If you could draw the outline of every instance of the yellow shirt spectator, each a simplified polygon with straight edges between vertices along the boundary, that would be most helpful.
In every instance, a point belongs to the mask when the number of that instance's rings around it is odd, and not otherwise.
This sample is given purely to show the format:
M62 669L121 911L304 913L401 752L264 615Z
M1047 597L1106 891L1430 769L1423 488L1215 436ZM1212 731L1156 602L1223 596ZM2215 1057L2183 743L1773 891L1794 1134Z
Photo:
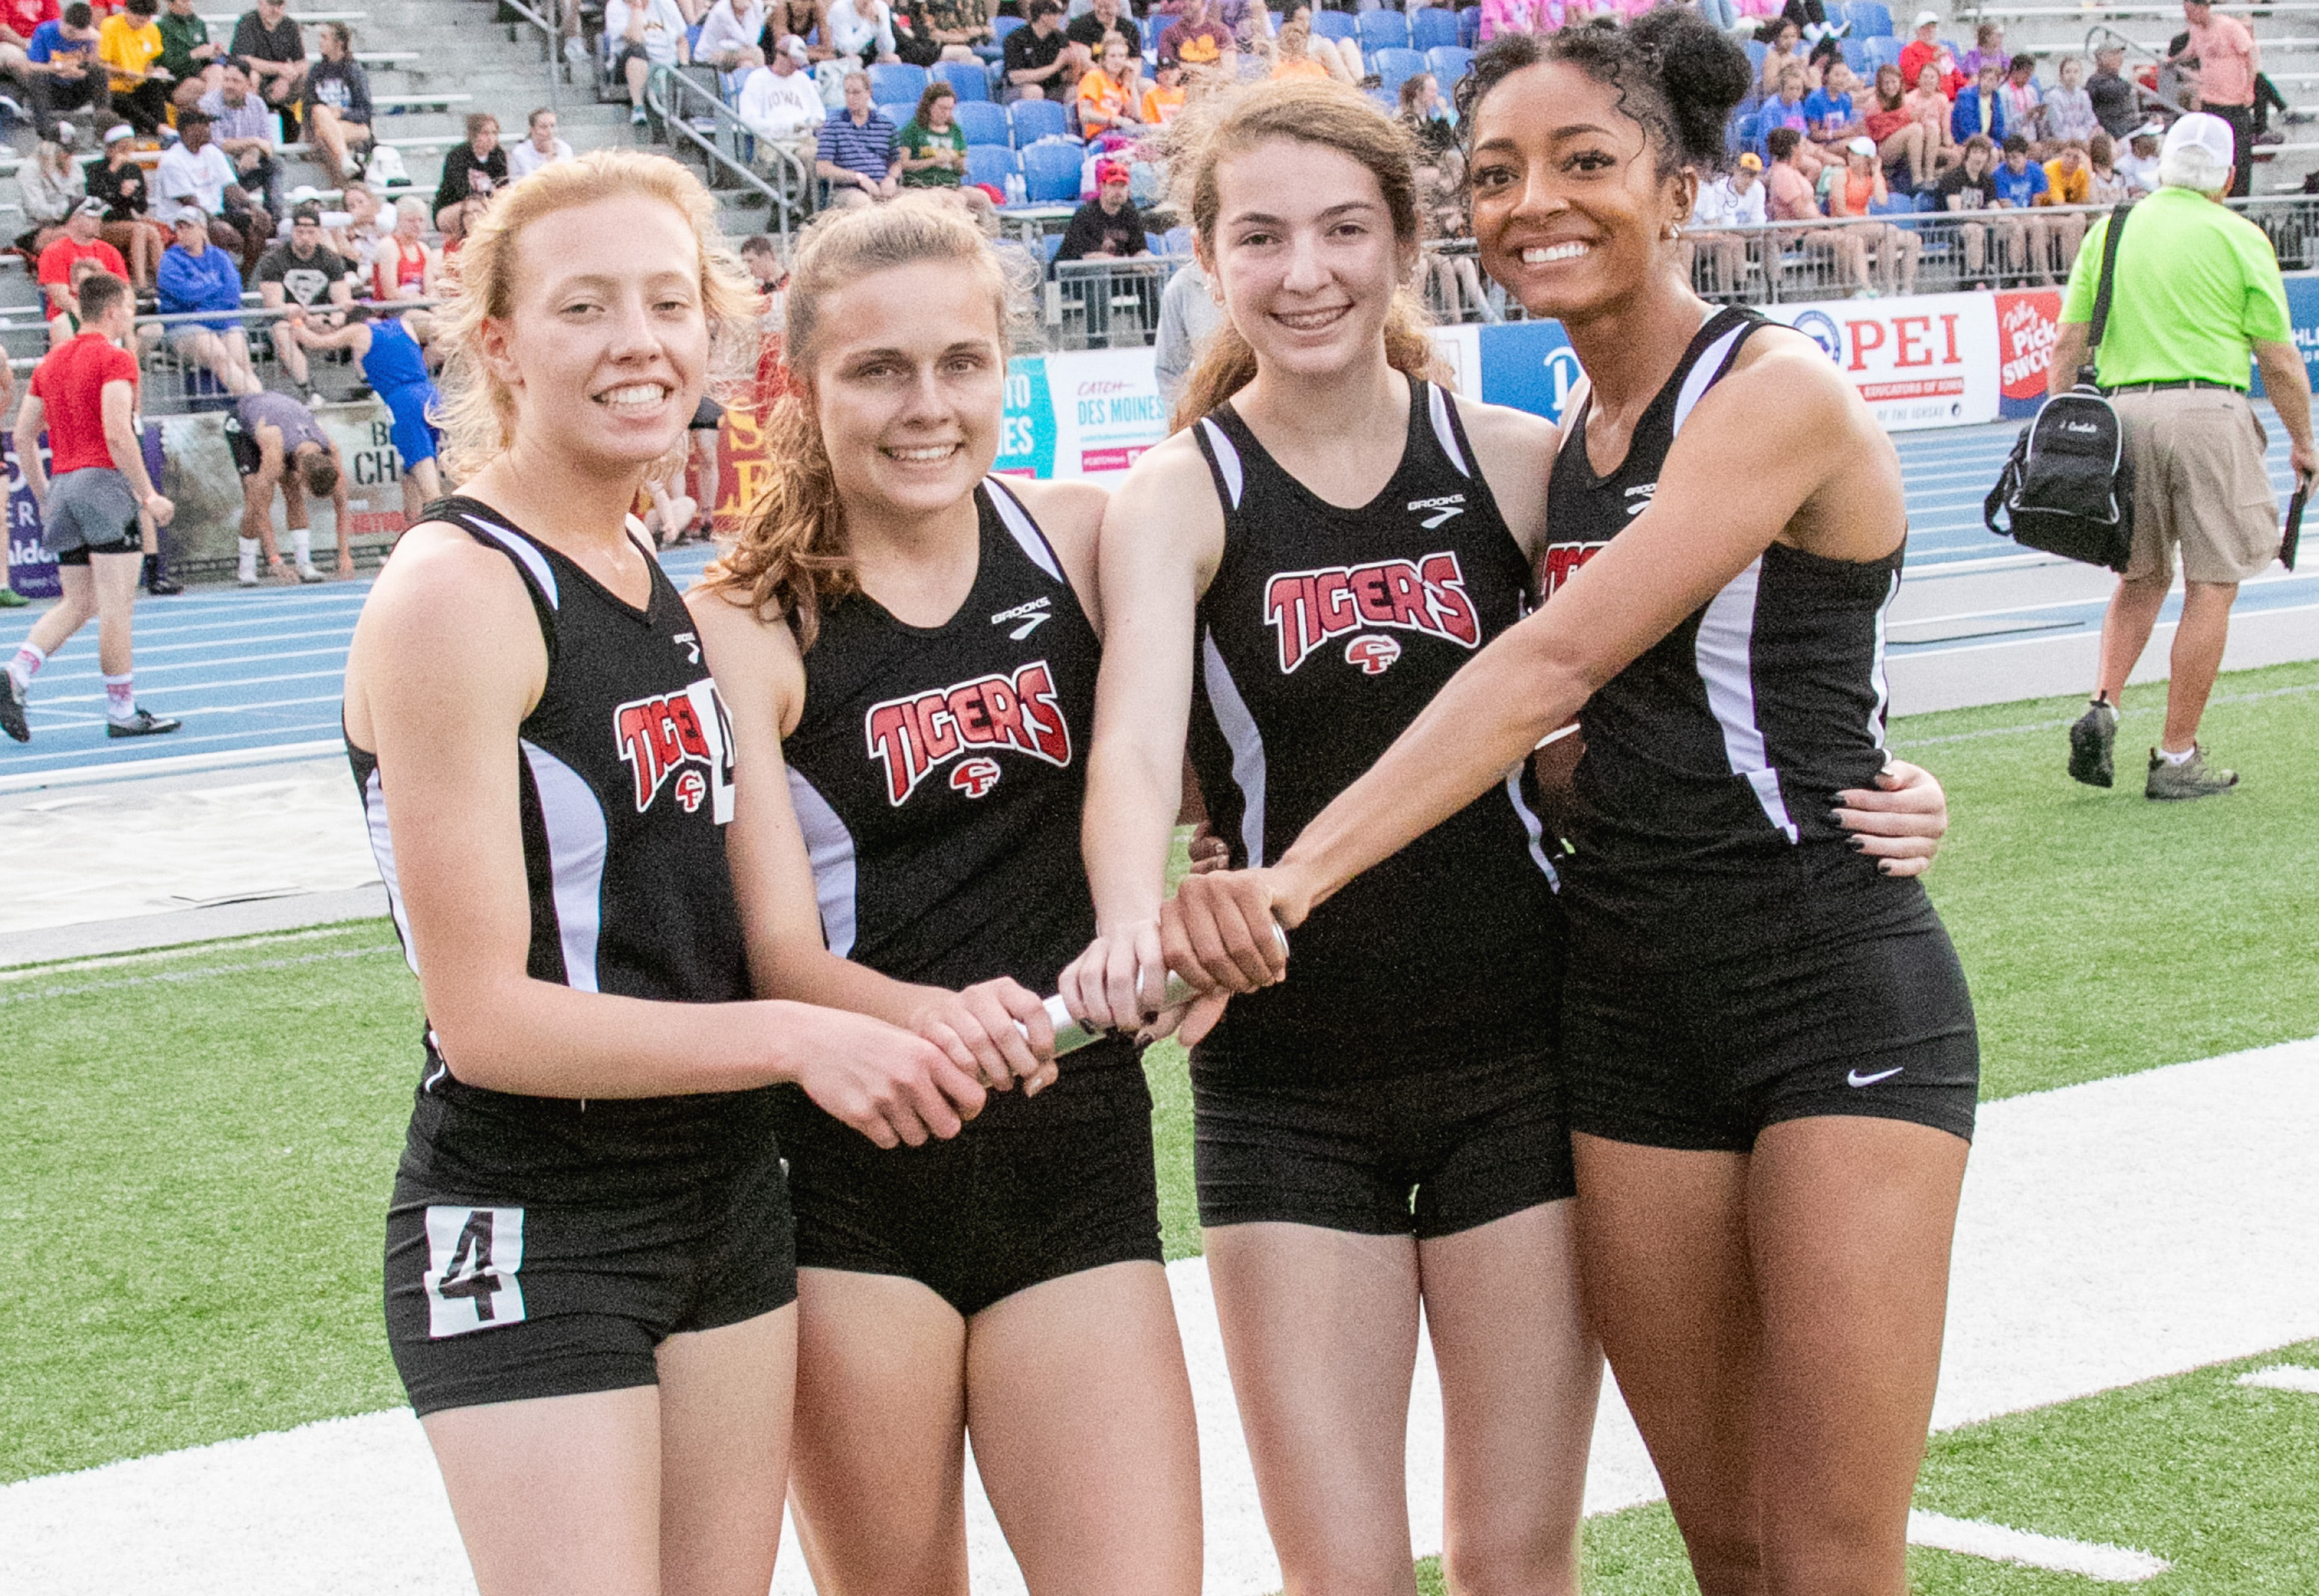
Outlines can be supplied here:
M144 74L163 52L163 41L157 23L149 18L140 25L124 11L106 17L98 29L97 56L101 62L118 69L110 76L111 92L125 95L138 87L141 78L122 76L122 71Z
M2091 203L2092 174L2090 166L2080 156L2076 159L2074 170L2068 170L2069 158L2063 157L2044 163L2048 184L2045 193L2038 197L2036 203L2050 205L2081 205Z

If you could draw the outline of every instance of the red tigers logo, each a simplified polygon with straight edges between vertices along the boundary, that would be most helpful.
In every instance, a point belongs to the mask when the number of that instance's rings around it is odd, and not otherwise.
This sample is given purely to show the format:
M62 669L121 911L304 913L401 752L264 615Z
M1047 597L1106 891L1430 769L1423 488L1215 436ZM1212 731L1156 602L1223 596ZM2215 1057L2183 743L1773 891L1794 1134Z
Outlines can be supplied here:
M729 818L729 745L723 708L711 681L704 679L684 691L637 699L618 706L614 712L616 746L634 775L636 810L644 814L672 776L677 779L676 798L687 813L694 813L711 797L717 798L713 812L720 825Z
M1291 673L1316 647L1336 636L1376 626L1431 634L1470 650L1479 645L1480 631L1477 613L1463 585L1462 573L1455 554L1443 551L1416 561L1394 559L1355 566L1275 574L1268 588L1265 621L1276 631L1282 673ZM1352 661L1374 675L1368 665Z
M864 717L867 749L883 765L889 803L898 807L934 769L973 749L1009 749L1064 768L1071 760L1070 735L1055 695L1051 669L1044 660L1022 666L1013 675L993 674L937 690L886 700L871 707ZM952 777L951 785L970 797L981 797L998 778L996 760L970 760ZM987 781L965 773L978 764L989 769ZM967 783L979 781L980 792Z
M953 769L948 780L948 786L971 798L979 798L986 795L999 780L1003 771L995 761L983 756L963 762Z
M1541 560L1541 602L1549 598L1585 564L1608 545L1607 541L1558 543L1548 546Z
M1346 660L1369 676L1383 674L1400 656L1403 648L1395 639L1381 634L1366 634L1348 643L1345 652Z

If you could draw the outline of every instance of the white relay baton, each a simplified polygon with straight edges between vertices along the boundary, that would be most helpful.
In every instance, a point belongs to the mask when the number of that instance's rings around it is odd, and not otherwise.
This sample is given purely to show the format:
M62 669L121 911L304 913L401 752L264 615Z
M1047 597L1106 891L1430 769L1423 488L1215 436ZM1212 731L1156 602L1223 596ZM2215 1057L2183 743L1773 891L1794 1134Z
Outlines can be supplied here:
M1047 996L1043 1005L1054 1032L1054 1056L1059 1057L1092 1044L1111 1033L1087 1026L1072 1016L1061 994ZM1160 1006L1163 1010L1177 1007L1196 996L1184 978L1171 971L1165 981ZM1284 957L1289 951L1286 933L1276 923L1273 929ZM1027 1036L1027 1027L1019 1020L1016 1027Z

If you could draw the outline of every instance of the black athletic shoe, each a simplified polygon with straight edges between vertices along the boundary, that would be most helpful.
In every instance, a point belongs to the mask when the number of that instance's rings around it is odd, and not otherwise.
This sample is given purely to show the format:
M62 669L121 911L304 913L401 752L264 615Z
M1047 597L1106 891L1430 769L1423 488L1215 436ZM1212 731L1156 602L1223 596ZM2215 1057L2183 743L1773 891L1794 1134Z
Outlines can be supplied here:
M176 717L154 716L140 707L135 710L131 718L126 721L108 718L107 734L109 737L118 738L167 734L181 728L182 721Z
M13 673L0 671L0 730L20 744L30 742L30 733L25 708L24 690L17 682Z
M158 555L149 555L144 557L142 572L142 584L146 591L152 596L173 596L184 592L183 584L175 582L168 577Z
M2070 729L2069 775L2080 783L2107 789L2114 785L2113 753L2117 723L2117 710L2107 702L2097 700Z

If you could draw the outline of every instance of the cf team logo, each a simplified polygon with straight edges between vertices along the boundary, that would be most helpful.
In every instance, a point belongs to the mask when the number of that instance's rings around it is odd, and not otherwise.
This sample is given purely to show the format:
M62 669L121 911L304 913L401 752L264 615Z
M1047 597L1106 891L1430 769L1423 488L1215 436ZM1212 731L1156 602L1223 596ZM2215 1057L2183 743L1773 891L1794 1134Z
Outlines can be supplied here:
M1607 541L1558 543L1548 546L1544 557L1541 600L1548 599L1584 564L1607 546Z
M730 743L725 714L712 681L703 679L683 691L628 701L614 710L616 746L635 777L636 813L645 813L673 777L676 800L690 815L713 796L717 799L711 813L720 825L730 818Z
M948 785L970 798L979 798L986 795L1000 780L1001 768L994 760L985 757L977 757L966 761L955 767L948 780Z
M1402 648L1397 640L1381 634L1366 634L1352 640L1345 648L1345 657L1348 663L1357 667L1365 674L1373 676L1384 673L1401 655Z
M1361 565L1275 574L1267 587L1265 620L1276 632L1281 672L1289 674L1316 648L1338 636L1378 627L1428 633L1472 650L1480 641L1478 616L1463 585L1462 573L1454 553L1441 552L1416 560L1394 559Z
M1009 749L1063 768L1071 762L1070 738L1046 661L1024 665L1012 674L992 674L940 690L887 700L872 706L865 716L866 751L883 766L889 804L898 807L935 767L981 750ZM979 798L997 780L998 766L993 758L969 758L950 779L952 787ZM967 773L977 766L987 767L987 778Z

